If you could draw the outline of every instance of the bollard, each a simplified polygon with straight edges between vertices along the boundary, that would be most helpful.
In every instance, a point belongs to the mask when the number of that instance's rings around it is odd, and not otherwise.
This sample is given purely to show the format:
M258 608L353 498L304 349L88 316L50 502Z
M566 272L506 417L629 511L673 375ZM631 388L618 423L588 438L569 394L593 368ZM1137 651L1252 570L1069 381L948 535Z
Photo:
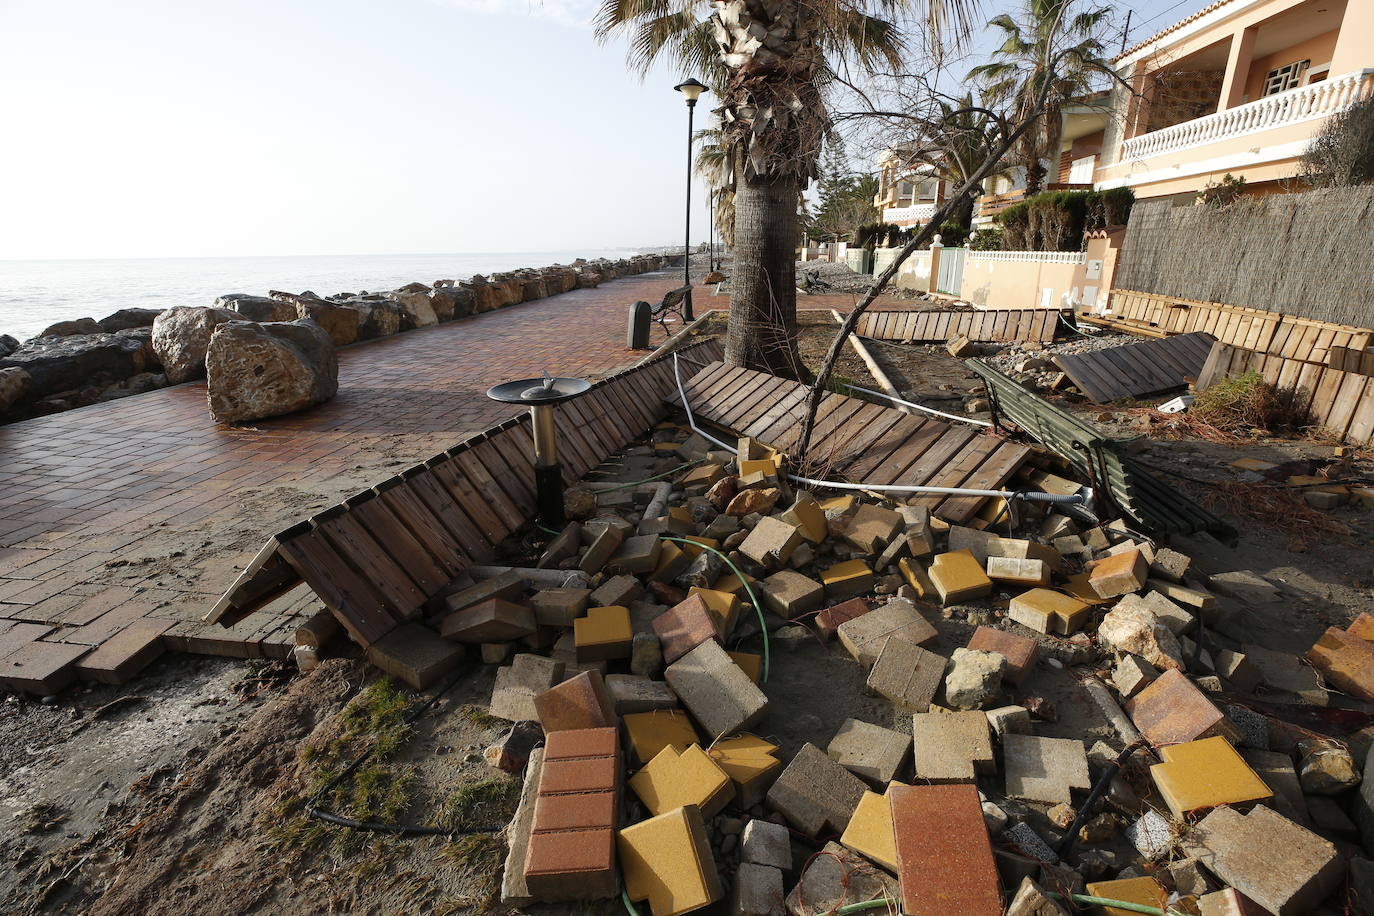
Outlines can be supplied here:
M627 342L627 348L634 350L644 350L649 349L650 324L652 307L648 302L638 301L631 305L629 311Z

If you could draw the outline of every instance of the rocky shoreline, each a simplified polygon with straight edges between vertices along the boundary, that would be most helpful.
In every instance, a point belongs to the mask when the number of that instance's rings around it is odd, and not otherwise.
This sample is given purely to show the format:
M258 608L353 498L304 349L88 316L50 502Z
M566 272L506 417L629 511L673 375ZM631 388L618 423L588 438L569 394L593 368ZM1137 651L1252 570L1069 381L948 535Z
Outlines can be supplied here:
M235 293L220 296L210 307L180 306L167 309L123 309L98 321L89 317L56 323L26 342L0 334L0 425L139 394L204 376L209 342L217 326L230 322L263 324L259 338L302 339L302 332L269 326L282 324L307 325L306 334L318 334L334 347L387 336L582 288L593 288L618 277L658 270L681 261L681 255L643 254L623 259L576 260L572 263L425 284L417 282L385 292L344 292L328 295L272 291L266 296ZM310 404L333 394L315 385ZM234 409L215 410L216 418L232 422Z

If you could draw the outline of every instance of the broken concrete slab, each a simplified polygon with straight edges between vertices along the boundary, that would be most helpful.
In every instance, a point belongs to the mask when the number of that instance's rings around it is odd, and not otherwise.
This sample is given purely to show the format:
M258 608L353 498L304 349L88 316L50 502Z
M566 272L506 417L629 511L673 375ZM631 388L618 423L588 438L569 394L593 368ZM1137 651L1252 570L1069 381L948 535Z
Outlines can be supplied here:
M843 832L866 789L862 781L814 745L806 742L767 792L767 801L770 807L782 814L795 829L808 836L815 837L823 830L839 834Z
M740 552L767 569L777 569L785 565L792 553L802 542L802 536L799 528L774 516L764 516L739 546Z
M797 885L789 894L786 901L789 916L814 916L818 913L828 913L847 903L873 899L896 898L899 892L898 881L855 853L832 841L826 844L821 851L810 859Z
M734 877L734 885L731 891L729 909L731 916L784 916L784 891L783 872L775 867L750 863L741 863Z
M1003 756L1007 794L1012 797L1048 804L1072 804L1072 789L1090 789L1091 785L1085 749L1081 741L1010 733L1003 738Z
M1227 883L1271 913L1285 916L1312 911L1339 884L1344 874L1344 861L1334 845L1265 806L1257 806L1246 815L1228 807L1214 809L1196 827L1185 841L1206 867Z
M945 678L945 701L948 706L964 710L985 708L1000 696L1002 681L1006 666L1006 658L998 653L957 647L952 654L950 667Z
M869 555L878 555L903 527L903 518L897 512L867 503L861 503L856 510L847 520L843 536L845 541L857 550Z
M917 781L936 783L972 782L978 774L996 772L988 720L981 711L964 712L932 712L913 715L913 761Z
M825 751L829 757L873 786L882 787L892 780L910 755L912 743L910 737L889 729L856 719L851 718L842 723Z
M1323 675L1329 683L1346 693L1369 702L1374 702L1374 644L1335 627L1330 627L1308 651L1305 656Z
M1218 593L1249 604L1278 602L1282 597L1281 591L1268 580L1252 571L1244 570L1216 574L1208 577L1208 585Z
M627 714L647 712L655 710L676 708L679 700L666 683L635 675L609 674L604 677L607 690L617 715L623 716Z
M456 642L472 644L514 640L533 634L536 628L536 620L533 610L527 606L495 598L491 598L444 617L439 635Z
M1175 634L1148 608L1140 603L1131 603L1123 599L1105 615L1098 629L1098 641L1121 655L1137 655L1160 670L1184 669L1183 650Z

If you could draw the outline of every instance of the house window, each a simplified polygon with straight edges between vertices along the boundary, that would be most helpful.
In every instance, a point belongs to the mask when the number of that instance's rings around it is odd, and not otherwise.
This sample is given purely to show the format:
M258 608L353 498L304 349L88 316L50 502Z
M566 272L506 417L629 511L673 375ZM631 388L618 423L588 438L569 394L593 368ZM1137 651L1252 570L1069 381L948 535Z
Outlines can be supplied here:
M901 181L898 186L898 198L912 198L913 184L909 181Z
M1271 71L1267 74L1263 89L1262 96L1270 96L1296 87L1300 85L1304 74L1310 66L1310 60L1302 60L1284 66Z
M1308 85L1326 80L1329 75L1330 67L1330 63L1326 63L1312 68L1307 71L1304 84Z

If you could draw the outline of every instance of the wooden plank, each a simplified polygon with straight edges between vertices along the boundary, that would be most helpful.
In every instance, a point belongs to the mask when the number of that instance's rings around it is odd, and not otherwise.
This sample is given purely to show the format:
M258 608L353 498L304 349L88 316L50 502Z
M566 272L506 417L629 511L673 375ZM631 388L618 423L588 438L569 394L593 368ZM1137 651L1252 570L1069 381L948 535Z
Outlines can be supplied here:
M938 440L914 462L897 476L891 483L913 486L920 486L935 475L977 435L972 429L965 427L951 428L945 430Z
M447 490L438 482L431 469L425 467L425 472L409 478L407 484L460 546L465 557L470 561L483 561L491 556L491 546L482 535L479 528Z
M426 550L435 563L450 580L458 576L468 565L456 540L451 537L444 526L402 479L394 477L395 483L388 489L378 492L377 500L385 505Z
M392 629L398 621L385 608L382 597L369 583L342 560L322 533L314 531L282 543L279 548L282 554L339 620L355 641L364 646L372 644Z
M446 455L442 461L435 462L432 466L436 478L477 525L488 543L494 546L502 540L510 531L497 515L490 502L478 489L478 485L469 479L462 466L451 456Z
M387 531L374 529L359 512L336 511L320 522L317 529L338 557L367 578L371 582L389 615L396 619L404 618L428 598L424 588L411 573L405 563L397 560L383 545L382 541L387 535Z
M480 494L477 498L485 502L500 522L500 533L495 540L499 540L524 523L525 512L513 502L493 477L480 459L470 449L451 455L452 461L464 474Z
M934 420L929 420L887 458L875 467L867 470L863 473L862 479L876 484L885 485L905 482L902 478L905 471L919 460L942 439L949 430L948 424Z
M868 480L872 471L880 466L915 435L924 426L929 422L936 422L927 417L919 417L907 415L868 447L866 451L844 469L846 476L853 480Z
M300 581L298 574L277 552L278 541L275 536L269 539L214 605L204 619L208 622L231 625L247 617L263 605L288 591Z
M970 489L1002 489L1007 479L1025 462L1030 450L1025 446L1004 439L998 446L960 485ZM975 515L987 498L975 496L947 497L932 513L953 523L964 524Z

